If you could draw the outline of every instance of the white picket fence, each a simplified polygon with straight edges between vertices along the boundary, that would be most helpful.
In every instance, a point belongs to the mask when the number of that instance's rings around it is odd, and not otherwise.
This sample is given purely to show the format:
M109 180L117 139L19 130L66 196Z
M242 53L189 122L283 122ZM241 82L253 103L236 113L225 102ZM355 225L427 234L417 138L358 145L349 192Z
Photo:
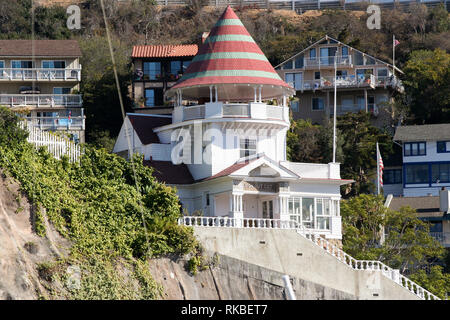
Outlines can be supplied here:
M21 128L27 130L29 134L27 141L32 144L38 149L45 146L49 153L53 155L56 159L60 160L63 156L67 156L71 162L78 162L80 158L81 154L81 147L78 143L78 145L71 141L66 137L55 134L49 131L43 131L36 127L31 125L25 121L21 121L20 124Z
M325 251L349 267L354 270L380 271L382 275L393 281L423 300L440 300L438 297L420 286L416 283L404 276L397 270L391 268L380 261L368 260L358 260L352 257L339 248L311 230L307 229L294 221L289 220L269 219L244 218L220 217L183 216L177 220L179 225L201 227L216 227L239 228L247 228L252 229L257 228L268 229L279 229L296 230L297 233L306 239L311 241L317 246Z

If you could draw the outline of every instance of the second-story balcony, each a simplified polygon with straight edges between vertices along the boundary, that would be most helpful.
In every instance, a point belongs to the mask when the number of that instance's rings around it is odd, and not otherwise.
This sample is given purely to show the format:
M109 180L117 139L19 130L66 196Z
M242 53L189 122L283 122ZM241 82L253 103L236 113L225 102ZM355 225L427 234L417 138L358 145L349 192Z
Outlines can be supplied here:
M402 85L400 80L394 76L390 76L378 77L374 75L351 75L347 76L339 76L335 78L333 77L321 77L320 79L312 80L304 80L293 83L288 83L298 91L306 91L311 90L313 91L325 89L333 89L336 83L336 88L363 88L390 87L397 90L402 91Z
M85 130L85 116L75 116L73 117L27 117L23 118L33 127L36 127L42 130Z
M82 96L78 94L58 94L54 95L38 94L0 94L0 105L3 105L13 107L21 106L22 107L32 107L36 108L43 107L82 107Z
M378 115L379 111L379 107L375 104L370 102L367 106L367 110L366 111L366 106L363 104L359 104L337 105L336 108L336 115L339 116L343 115L347 113L357 113L360 111L368 112L374 114L375 116ZM332 104L329 106L330 110L330 115L334 115L334 105Z
M50 68L2 68L0 71L0 81L74 81L78 82L81 81L81 68L74 69L68 68L48 69Z
M334 68L335 61L336 59L336 63L337 67L352 66L352 58L351 54L346 56L324 56L313 58L304 58L303 61L303 68L305 69L309 69Z
M178 122L201 119L229 118L236 119L247 119L289 122L289 108L275 105L270 105L263 103L254 102L246 103L229 103L216 102L203 105L188 106L175 108L174 113L174 123Z

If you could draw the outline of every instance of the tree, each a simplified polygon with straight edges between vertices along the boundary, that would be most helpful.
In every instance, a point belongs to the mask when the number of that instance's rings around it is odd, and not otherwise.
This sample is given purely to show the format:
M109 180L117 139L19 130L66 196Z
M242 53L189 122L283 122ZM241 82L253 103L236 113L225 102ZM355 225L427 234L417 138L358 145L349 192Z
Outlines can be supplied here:
M444 297L442 293L450 290L449 274L442 273L441 269L433 265L444 256L445 249L429 235L429 225L417 218L415 210L409 207L403 207L397 212L384 207L384 200L383 196L368 195L364 194L341 202L341 209L343 232L343 250L357 259L366 260L378 260L395 269L399 269L401 273L408 272L412 278L418 280L419 284L440 297ZM384 242L380 241L384 231L386 235ZM424 270L432 270L428 273Z
M392 154L392 136L387 132L374 126L370 123L371 115L365 112L349 113L338 118L337 127L343 140L342 150L343 154L343 161L341 167L341 175L343 178L356 180L354 184L345 188L344 193L347 197L363 193L370 193L374 191L374 185L372 181L375 177L376 173L376 144L378 141L382 154Z
M413 51L404 69L405 75L404 81L406 92L410 98L410 112L414 123L418 124L431 123L445 123L450 122L450 54L440 49L435 49L434 51L426 50Z
M308 120L299 119L298 121L291 120L291 126L287 134L287 156L289 161L300 162L304 162L321 163L323 159L323 153L319 145L320 134L322 126L314 125Z

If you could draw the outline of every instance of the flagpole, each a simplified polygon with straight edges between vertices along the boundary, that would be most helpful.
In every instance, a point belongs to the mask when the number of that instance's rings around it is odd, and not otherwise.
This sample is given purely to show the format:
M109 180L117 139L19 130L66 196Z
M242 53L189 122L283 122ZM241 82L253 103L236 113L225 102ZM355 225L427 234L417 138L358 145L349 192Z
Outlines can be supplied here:
M333 163L337 162L336 161L336 125L337 101L337 83L336 79L337 73L337 56L335 56L334 59L334 105L333 124Z
M393 35L393 76L395 76L395 35Z
M380 155L379 151L378 142L376 144L376 152L377 170L377 195L381 194L380 193L380 176L379 178L380 170L380 166L379 155Z

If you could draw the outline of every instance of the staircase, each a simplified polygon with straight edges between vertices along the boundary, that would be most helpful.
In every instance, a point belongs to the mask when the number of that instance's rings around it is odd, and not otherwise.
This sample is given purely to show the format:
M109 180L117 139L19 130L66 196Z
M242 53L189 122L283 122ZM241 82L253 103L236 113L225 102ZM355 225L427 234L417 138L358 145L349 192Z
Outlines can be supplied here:
M267 266L274 261L272 268L287 274L290 272L279 263L275 263L278 258L287 265L292 265L296 259L292 257L294 251L299 255L298 251L305 251L309 249L299 244L302 249L294 248L293 243L298 241L290 232L294 233L311 243L316 248L330 257L340 265L344 265L347 267L330 266L336 273L335 277L339 279L338 272L346 272L342 274L342 278L349 276L349 267L352 271L375 274L379 274L388 281L390 287L396 290L407 290L415 299L428 300L440 300L439 298L390 267L379 261L367 260L357 260L319 235L301 226L294 221L286 221L275 219L265 219L247 218L241 219L225 217L184 217L178 219L178 224L186 226L193 226L202 243L211 250L216 251L220 254L227 255L252 263ZM305 262L305 266L299 266L303 275L319 279L323 273L315 268L313 260L309 265ZM273 239L271 248L267 247L267 240L261 241L262 238ZM316 249L307 257L312 259L318 258ZM289 243L292 247L284 245L277 245L276 241ZM356 287L364 287L357 282L359 281L357 276L352 280L357 283ZM256 253L260 248L264 248L265 252ZM342 283L336 283L335 288L339 289ZM326 263L336 264L328 258ZM259 246L263 242L266 244L266 248ZM305 267L311 267L309 275ZM323 283L328 282L322 277Z

